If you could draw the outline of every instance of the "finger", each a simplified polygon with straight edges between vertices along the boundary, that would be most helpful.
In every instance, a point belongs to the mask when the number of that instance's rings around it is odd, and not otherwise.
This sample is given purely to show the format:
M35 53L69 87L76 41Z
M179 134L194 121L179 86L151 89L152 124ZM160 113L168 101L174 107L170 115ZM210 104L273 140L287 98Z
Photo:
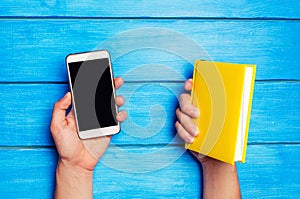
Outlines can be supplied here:
M115 101L116 105L120 107L121 106L124 104L124 97L122 96L117 96L115 99Z
M123 122L127 117L127 112L123 110L124 111L120 111L117 115L116 118L119 122Z
M193 85L192 79L188 79L187 81L186 79L184 86L185 90L190 91L192 89Z
M180 122L180 123L184 128L191 136L196 137L199 133L198 127L196 126L190 117L183 113L178 109L177 108L176 113L177 117Z
M114 81L115 89L117 89L121 87L123 85L124 81L121 77L117 77L113 79L115 80Z
M51 127L60 127L66 124L65 121L66 123L65 117L66 119L66 111L71 104L71 95L69 91L64 97L55 103L53 110L52 116L52 120Z
M194 141L194 137L189 134L178 121L176 121L175 126L180 137L187 143L192 143Z
M72 108L68 115L67 114L66 118L68 125L75 129L77 131L76 123L75 120L74 109Z
M179 100L180 108L182 112L189 116L193 118L195 118L199 117L200 114L198 108L197 108L191 103L190 96L189 94L184 93L180 95Z

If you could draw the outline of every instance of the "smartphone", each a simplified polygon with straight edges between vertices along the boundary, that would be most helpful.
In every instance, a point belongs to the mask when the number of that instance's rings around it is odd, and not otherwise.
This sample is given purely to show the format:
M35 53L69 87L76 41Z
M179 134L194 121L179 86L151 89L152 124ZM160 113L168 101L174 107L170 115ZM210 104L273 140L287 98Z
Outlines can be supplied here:
M115 92L113 79L113 75L109 52L105 50L96 51L72 54L71 54L66 57L66 62L72 99L72 105L74 112L78 134L81 139L86 139L90 138L117 134L120 130L120 124L116 119L117 111L117 107L115 103Z

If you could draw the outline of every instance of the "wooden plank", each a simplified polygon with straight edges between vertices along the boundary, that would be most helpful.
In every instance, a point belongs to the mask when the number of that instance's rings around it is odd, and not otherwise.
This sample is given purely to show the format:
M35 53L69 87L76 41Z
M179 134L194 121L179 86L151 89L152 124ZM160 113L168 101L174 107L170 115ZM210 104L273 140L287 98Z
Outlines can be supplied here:
M224 1L220 0L214 1L205 0L200 1L194 0L188 0L183 3L179 0L173 0L172 2L155 0L151 1L125 1L119 0L112 2L108 0L104 0L100 2L96 2L91 0L61 1L30 1L14 0L16 1L3 0L1 3L0 10L1 16L19 16L66 17L126 17L183 17L194 17L199 18L203 17L238 18L299 18L300 16L299 10L300 6L299 1L295 0L284 1L280 0L267 0L261 1L257 0L247 1L240 1L234 0Z
M2 138L0 141L0 146L52 146L53 144L49 130L52 108L55 101L62 97L68 88L66 84L0 84L0 130ZM166 144L170 143L175 144L181 144L181 140L176 138L174 126L175 120L175 110L177 107L177 96L183 91L183 83L126 83L117 93L125 97L125 104L123 109L127 110L129 117L122 125L122 132L113 138L113 143L118 145L127 144ZM250 125L249 139L249 143L253 144L258 143L275 143L282 142L291 143L300 142L299 138L300 122L300 105L299 101L300 97L300 82L256 82L254 96L252 114Z
M198 163L193 159L189 153L185 153L175 161L169 162L170 164L160 169L143 173L133 173L131 170L135 168L149 168L149 164L153 165L163 163L169 158L170 154L182 150L182 147L169 147L167 151L158 153L154 162L150 162L153 157L146 152L143 159L133 159L117 156L124 161L119 161L119 165L124 169L128 168L129 171L121 171L105 160L113 156L118 155L116 149L111 146L95 170L94 181L94 198L142 198L146 197L157 198L200 198L201 178L200 169ZM299 195L300 179L294 176L299 176L300 172L299 168L300 162L299 158L295 158L300 149L300 145L249 145L247 161L245 164L238 164L239 181L240 181L243 198L278 198L295 198ZM57 159L55 149L0 149L0 168L2 180L0 181L1 189L1 197L6 198L52 198L53 196L56 163ZM140 154L142 149L139 147L132 146L125 149L131 154L138 153ZM148 147L149 151L157 149ZM137 161L139 164L132 164Z
M297 158L300 150L298 143L297 145L259 145L249 146L248 148L246 164L238 164L239 179L241 186L241 190L244 197L242 198L298 198L300 187L300 179L295 176L299 176L300 172L299 168L300 164L299 158Z
M1 20L0 27L0 35L2 62L0 69L0 82L57 82L66 82L67 78L64 60L66 55L70 53L92 50L96 48L104 48L110 50L112 55L115 74L125 76L128 81L150 81L155 80L176 81L191 77L194 59L208 59L220 61L257 64L257 80L274 79L300 79L299 66L300 68L300 60L295 58L300 56L299 38L300 26L300 21L267 21L245 20L84 20L74 20L36 19L34 20ZM151 73L148 72L151 67Z

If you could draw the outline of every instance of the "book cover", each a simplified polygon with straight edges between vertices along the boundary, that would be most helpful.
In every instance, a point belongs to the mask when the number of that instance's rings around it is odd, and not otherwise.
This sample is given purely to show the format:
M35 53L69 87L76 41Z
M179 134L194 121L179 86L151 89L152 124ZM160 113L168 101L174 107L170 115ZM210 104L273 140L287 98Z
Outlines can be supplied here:
M191 95L192 102L200 111L200 117L194 120L199 129L199 134L192 144L186 144L186 148L225 162L232 164L236 161L245 162L250 116L256 69L255 65L226 63L197 60L195 62L193 78L193 87Z

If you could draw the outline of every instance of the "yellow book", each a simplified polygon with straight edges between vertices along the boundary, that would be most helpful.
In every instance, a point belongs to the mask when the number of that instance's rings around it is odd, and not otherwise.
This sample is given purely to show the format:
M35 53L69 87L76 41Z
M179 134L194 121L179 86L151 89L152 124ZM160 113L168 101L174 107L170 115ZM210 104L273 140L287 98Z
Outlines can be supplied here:
M236 161L245 162L251 108L256 69L255 65L215 62L196 60L195 62L193 80L193 87L191 95L192 102L200 111L200 117L194 120L199 129L199 134L192 144L185 144L186 148L225 162L232 164Z

